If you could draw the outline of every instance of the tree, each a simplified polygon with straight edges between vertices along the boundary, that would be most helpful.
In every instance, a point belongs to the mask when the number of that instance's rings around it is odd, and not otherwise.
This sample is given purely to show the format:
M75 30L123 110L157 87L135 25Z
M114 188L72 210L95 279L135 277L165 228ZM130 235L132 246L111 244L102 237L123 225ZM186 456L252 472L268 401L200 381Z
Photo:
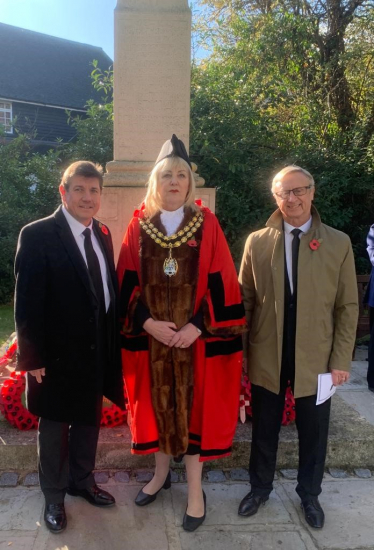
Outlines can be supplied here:
M339 67L344 67L344 79L340 77L331 84L333 78L331 54L321 54L330 48L334 28L330 14L323 19L322 7L316 4L311 7L302 2L269 2L204 0L204 4L209 5L212 16L208 25L200 23L198 30L211 49L211 56L195 67L193 73L191 150L199 162L199 171L211 185L218 185L218 213L237 259L239 259L244 236L264 223L273 206L269 191L269 184L274 173L287 164L294 163L305 167L314 175L317 183L316 203L325 222L350 234L355 250L357 266L361 273L368 270L365 248L365 236L371 222L374 203L372 184L374 143L372 130L373 90L373 36L368 29L373 27L373 10L365 8L366 23L363 22L364 7L355 12L351 22L344 29L344 48L338 47ZM336 7L348 19L348 7L339 1ZM316 41L319 35L323 43Z
M59 150L51 150L45 154L32 153L29 138L21 135L8 143L0 143L0 282L0 303L7 303L12 297L14 290L14 272L13 268L18 236L22 227L33 220L50 215L58 203L58 184L60 177L59 169L60 165Z
M70 115L69 120L72 126L76 129L77 133L75 141L67 145L65 149L65 154L71 161L76 160L90 160L105 166L105 164L113 159L113 72L112 68L103 72L98 66L97 60L92 62L94 68L91 73L92 83L95 89L103 93L102 101L98 104L91 100L88 101L86 106L87 110L85 117Z
M283 18L285 14L301 19L308 23L310 29L311 43L318 53L318 64L315 59L306 57L302 71L313 87L320 88L323 94L326 104L332 107L335 111L339 128L344 131L352 127L356 123L357 114L347 72L347 64L348 60L346 44L350 26L360 20L373 22L373 11L374 3L370 0L309 0L231 0L224 2L220 0L202 0L202 4L209 6L212 11L214 19L220 22L225 21L231 25L238 15L249 20L256 18L257 23L266 22L268 16ZM367 123L372 126L374 122L374 109ZM293 45L296 52L299 47L296 40Z

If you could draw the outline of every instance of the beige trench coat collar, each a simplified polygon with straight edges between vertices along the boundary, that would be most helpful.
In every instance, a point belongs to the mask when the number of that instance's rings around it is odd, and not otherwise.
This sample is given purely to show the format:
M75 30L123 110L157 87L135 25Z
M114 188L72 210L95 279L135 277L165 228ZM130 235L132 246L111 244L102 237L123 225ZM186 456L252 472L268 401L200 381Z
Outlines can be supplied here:
M266 227L274 228L281 232L283 229L283 218L279 207L269 218L266 223ZM312 223L311 228L304 234L307 234L312 231L318 229L321 225L321 219L319 214L316 208L312 205L311 209Z

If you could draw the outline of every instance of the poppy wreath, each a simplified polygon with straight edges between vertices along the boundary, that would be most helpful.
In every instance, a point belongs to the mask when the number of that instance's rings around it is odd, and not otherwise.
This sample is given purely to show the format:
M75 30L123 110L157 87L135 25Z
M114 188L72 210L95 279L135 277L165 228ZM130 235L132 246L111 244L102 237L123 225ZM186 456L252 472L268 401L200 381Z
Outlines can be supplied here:
M38 418L27 410L22 402L22 397L25 391L25 378L24 373L11 372L9 378L5 380L0 390L0 411L10 424L20 430L25 430L36 429L38 425Z
M23 401L26 383L24 372L16 372L14 371L9 374L9 378L5 379L0 388L0 411L8 422L16 428L20 430L25 430L36 429L38 425L38 417L28 411L24 405ZM126 421L127 413L119 407L108 400L104 398L103 403L102 415L100 425L103 427L112 427L121 425ZM13 362L18 344L13 340L6 352L0 359L0 366L10 364Z
M282 421L282 425L286 426L295 420L296 416L295 409L295 400L293 395L292 390L290 385L287 386L285 397L285 405L283 411ZM247 376L245 374L242 379L241 390L241 394L240 407L245 407L245 414L250 417L252 417L251 394L251 384Z

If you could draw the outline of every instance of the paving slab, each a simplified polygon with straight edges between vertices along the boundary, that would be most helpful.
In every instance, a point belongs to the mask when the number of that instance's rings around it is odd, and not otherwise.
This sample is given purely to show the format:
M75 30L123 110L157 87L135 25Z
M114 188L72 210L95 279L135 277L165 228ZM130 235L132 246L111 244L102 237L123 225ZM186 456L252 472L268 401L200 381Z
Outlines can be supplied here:
M207 499L207 514L204 526L224 525L239 526L274 524L290 524L291 520L289 515L280 498L274 491L265 506L262 506L256 515L248 518L244 518L238 515L237 511L240 502L250 489L243 484L203 484ZM172 487L172 500L175 513L175 525L179 526L181 525L187 502L187 487L183 484L179 484Z
M374 549L373 513L374 507L374 480L366 480L350 479L345 481L323 482L323 491L319 498L326 515L325 526L323 530L316 530L309 527L304 520L300 505L300 501L293 488L290 484L284 484L283 488L288 495L299 515L303 527L309 531L319 549L344 550L353 550Z
M38 528L37 522L41 522L42 508L44 500L40 491L36 488L30 488L17 487L15 488L2 488L0 491L0 529L9 531L13 530L36 531Z
M26 536L17 532L13 531L7 532L0 532L0 550L31 550L33 547L35 539L33 536Z
M57 536L49 533L43 526L43 531L37 540L33 550L54 550L58 549L81 550L164 550L168 549L168 542L165 527L165 521L162 496L150 506L140 508L134 505L134 499L140 487L137 486L119 484L111 487L111 492L116 498L117 506L107 509L93 507L82 499L67 497L65 501L68 521L68 529Z
M190 550L195 548L199 548L205 550L226 550L230 549L251 550L307 550L307 547L298 532L283 532L285 531L270 533L255 533L232 531L229 532L218 529L215 531L201 531L193 533L181 533L180 536L182 550Z

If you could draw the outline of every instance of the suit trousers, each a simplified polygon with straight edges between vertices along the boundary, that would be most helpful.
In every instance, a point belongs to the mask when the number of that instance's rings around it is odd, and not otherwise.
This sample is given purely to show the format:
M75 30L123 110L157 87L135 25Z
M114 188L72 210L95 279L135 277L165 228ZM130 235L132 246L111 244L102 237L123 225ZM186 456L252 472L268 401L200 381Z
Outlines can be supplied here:
M46 504L55 504L63 502L68 487L73 487L77 489L84 489L92 487L95 483L93 472L100 426L87 426L75 421L70 424L48 420L42 417L39 421L38 444L38 464L40 485L45 498Z
M374 388L374 307L369 306L369 310L370 332L370 337L368 353L368 366L367 377L368 387Z
M285 400L285 388L278 394L271 392L260 386L252 385L252 407L253 421L252 442L249 471L252 492L258 495L268 496L272 490L275 471L279 437ZM331 399L320 405L316 406L316 395L295 399L296 407L296 424L299 441L299 464L296 490L302 501L312 496L316 497L320 494L326 455Z

